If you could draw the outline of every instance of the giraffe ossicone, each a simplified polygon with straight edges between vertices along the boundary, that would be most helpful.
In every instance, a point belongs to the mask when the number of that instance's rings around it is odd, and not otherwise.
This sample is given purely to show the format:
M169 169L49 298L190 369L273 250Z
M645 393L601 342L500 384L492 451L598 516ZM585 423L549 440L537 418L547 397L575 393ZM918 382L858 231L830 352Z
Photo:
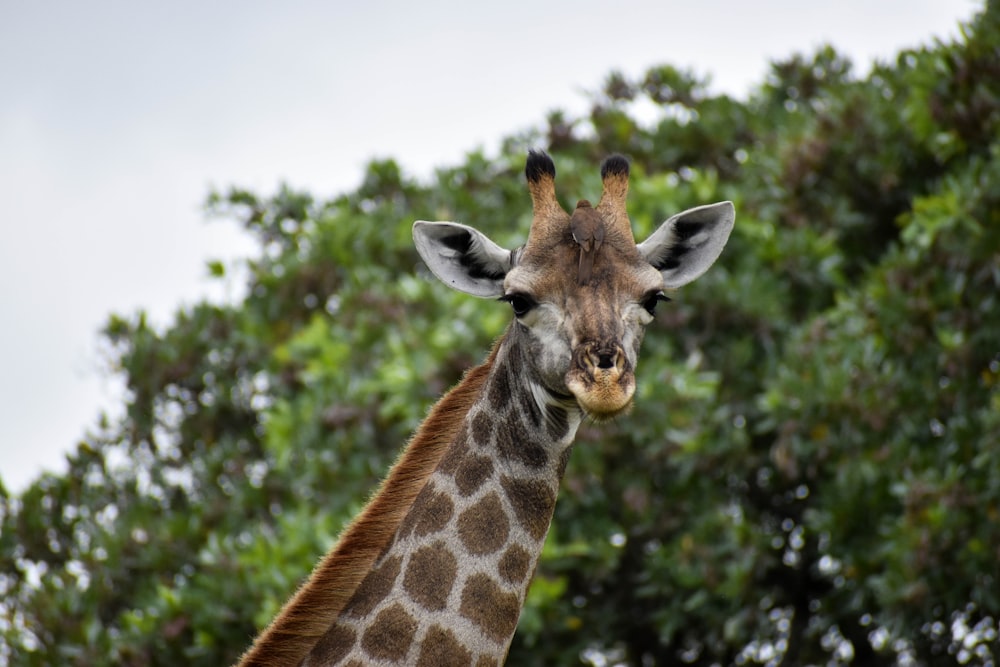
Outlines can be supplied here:
M243 657L241 665L333 666L384 665L502 665L553 515L558 489L578 426L583 418L605 419L627 412L635 393L635 369L643 334L665 289L676 289L702 275L719 257L733 227L735 212L730 201L703 206L674 215L639 245L634 240L626 208L629 167L623 156L611 156L602 165L603 192L596 207L583 199L570 215L555 198L555 166L547 154L531 151L525 169L534 214L526 244L508 251L473 227L451 222L415 222L413 231L416 248L431 272L447 285L472 295L505 300L513 311L513 321L485 360L439 401L404 450L375 495L301 587Z

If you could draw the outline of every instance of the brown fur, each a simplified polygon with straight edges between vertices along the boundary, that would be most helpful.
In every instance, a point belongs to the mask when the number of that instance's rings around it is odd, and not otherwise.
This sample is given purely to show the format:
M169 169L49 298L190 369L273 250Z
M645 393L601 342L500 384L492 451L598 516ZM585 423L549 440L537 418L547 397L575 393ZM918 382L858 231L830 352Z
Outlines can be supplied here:
M571 216L570 227L573 238L580 247L580 252L578 268L578 283L583 286L590 282L593 267L596 256L603 244L605 236L605 223L603 217L593 209L587 200L581 200Z
M460 383L436 404L390 471L377 492L361 513L343 532L337 542L316 567L308 580L285 605L281 612L261 634L239 662L240 667L294 667L300 663L335 621L364 578L371 570L377 558L389 544L405 515L437 466L448 446L458 433L464 417L480 393L498 352L496 345L485 363L469 371Z

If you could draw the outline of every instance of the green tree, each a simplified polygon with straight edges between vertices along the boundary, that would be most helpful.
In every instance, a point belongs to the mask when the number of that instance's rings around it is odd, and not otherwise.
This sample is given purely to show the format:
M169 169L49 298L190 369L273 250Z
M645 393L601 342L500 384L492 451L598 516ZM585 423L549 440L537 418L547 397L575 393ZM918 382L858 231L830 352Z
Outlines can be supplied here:
M594 166L607 152L625 152L634 162L630 210L638 237L678 209L727 197L737 202L738 222L729 246L713 270L659 313L644 345L634 413L610 425L584 425L565 478L556 517L510 656L514 665L722 664L994 665L1000 656L1000 5L991 1L954 41L905 52L861 79L831 46L777 63L746 101L713 94L697 75L660 65L635 79L611 73L584 117L552 112L542 127L505 138L496 156L472 153L423 184L406 177L392 160L371 163L358 190L325 202L288 187L267 198L237 188L209 196L211 214L239 222L258 243L258 252L236 266L210 265L214 276L246 275L246 296L230 306L204 303L181 309L165 328L152 327L142 313L111 317L103 333L113 367L129 388L122 418L102 418L71 455L66 475L44 475L19 497L0 491L0 662L21 665L218 665L234 661L357 510L432 402L484 354L509 317L506 308L453 293L431 281L411 246L410 223L417 218L468 220L509 246L524 238L531 213L520 175L527 146L549 147L559 167L560 193L582 196L601 190ZM638 101L659 109L652 124L634 113Z

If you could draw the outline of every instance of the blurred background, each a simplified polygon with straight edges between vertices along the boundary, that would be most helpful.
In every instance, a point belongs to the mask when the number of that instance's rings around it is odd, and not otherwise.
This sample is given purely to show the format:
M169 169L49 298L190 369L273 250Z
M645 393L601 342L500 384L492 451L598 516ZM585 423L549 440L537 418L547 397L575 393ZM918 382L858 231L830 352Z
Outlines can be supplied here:
M718 266L659 313L644 345L636 412L614 424L582 429L543 560L511 651L511 664L996 664L1000 610L1000 465L995 454L1000 421L999 271L1000 8L978 2L843 2L833 6L771 1L757 3L504 3L502 7L374 2L345 9L322 3L175 3L159 8L112 2L0 5L0 183L4 237L0 245L0 481L0 664L219 664L235 659L352 516L432 402L487 350L506 324L507 309L448 292L428 280L408 237L413 219L450 219L475 224L511 247L523 239L530 213L521 170L529 146L551 151L565 201L598 196L600 158L621 151L634 162L630 211L638 238L676 210L724 198L737 202L737 230Z

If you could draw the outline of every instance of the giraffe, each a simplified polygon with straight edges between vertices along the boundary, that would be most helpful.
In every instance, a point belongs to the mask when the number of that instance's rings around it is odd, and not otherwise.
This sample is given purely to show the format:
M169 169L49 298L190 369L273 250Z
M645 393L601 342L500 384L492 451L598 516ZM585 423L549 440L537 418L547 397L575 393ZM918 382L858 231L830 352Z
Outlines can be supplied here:
M582 199L569 215L555 197L555 165L547 154L529 150L525 171L534 214L526 244L513 250L504 249L473 227L451 222L415 222L412 235L418 252L435 277L457 290L506 302L513 312L512 322L481 365L474 368L432 408L369 503L346 529L309 578L244 655L240 666L454 665L497 666L504 662L554 511L557 493L578 426L585 417L599 422L626 413L633 400L637 357L644 331L664 294L701 276L720 255L735 221L731 201L693 208L671 217L643 242L635 243L625 207L630 166L623 156L612 155L601 164L603 191L597 207Z

